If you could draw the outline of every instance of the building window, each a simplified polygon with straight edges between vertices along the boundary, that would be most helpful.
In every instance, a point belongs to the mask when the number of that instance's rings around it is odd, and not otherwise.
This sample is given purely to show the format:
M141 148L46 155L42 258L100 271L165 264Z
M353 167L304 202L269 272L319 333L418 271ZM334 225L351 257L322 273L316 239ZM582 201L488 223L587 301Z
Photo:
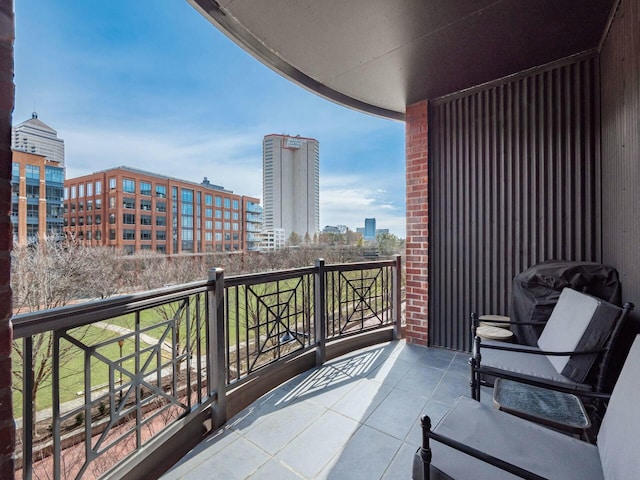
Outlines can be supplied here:
M217 207L221 207L222 205L222 198L218 196L216 196L215 199L215 206Z
M156 185L155 189L156 193L156 197L162 198L166 198L166 186L160 185Z
M127 197L123 197L123 207L126 209L135 209L135 198Z
M181 197L183 202L193 203L194 196L192 195L194 194L193 190L189 189L184 189L183 187L182 191L182 195Z
M78 196L79 198L83 198L85 193L85 185L83 184L79 184L78 187Z
M109 208L111 209L116 208L116 197L110 197L109 200Z
M213 221L211 220L206 220L205 223L205 229L211 230L212 228L213 230Z
M71 217L70 220L70 225L73 227L77 226L76 225L76 217Z
M239 229L239 224L237 223L233 223L232 228L233 226L233 230L238 231Z
M95 215L95 223L96 225L100 225L101 223L101 216L102 215L99 214Z
M181 207L181 211L182 215L187 215L192 216L193 214L193 204L191 203L182 203Z
M210 194L205 194L205 205L210 206L214 205L213 204L213 196Z
M92 215L87 215L86 219L86 223L88 226L93 224L93 219Z
M73 201L70 205L71 208L70 209L71 213L75 213L76 211L76 203L74 202Z
M152 225L152 219L151 215L141 215L140 218L140 224L143 225Z
M129 225L134 225L135 223L135 214L129 214L125 213L124 215L123 213L123 223Z
M230 204L230 200L229 198L225 198L224 201L224 208L230 208L231 202Z
M216 232L215 235L215 240L217 241L221 241L222 239L222 233L218 232Z
M156 204L156 211L159 212L164 213L167 211L166 202L161 202L157 201Z
M220 210L216 210L215 213L215 218L222 218L222 211Z
M27 198L39 198L40 196L40 190L39 185L31 185L27 184L26 187L26 194Z
M164 245L157 245L156 247L156 251L159 253L164 254L166 253L166 246Z
M96 195L100 195L102 192L102 186L101 181L96 181L95 184L95 193Z
M193 228L193 217L191 216L182 216L181 221L181 226L185 228Z
M131 179L126 179L125 177L122 181L123 192L128 193L135 193L135 181Z
M123 240L135 240L135 230L131 229L123 229Z
M140 235L140 239L143 240L151 240L152 238L152 231L150 230L141 230Z
M230 222L224 222L224 229L226 230L230 230Z
M231 212L229 211L224 211L224 218L226 219L230 219L231 217Z
M96 230L95 233L95 239L97 240L101 240L101 230Z
M151 189L152 187L150 183L146 182L140 182L140 194L146 196L151 196Z
M84 216L79 216L78 219L78 226L84 226Z
M64 200L70 199L69 198L69 189L68 187L64 187L64 198L63 196Z
M234 199L233 202L233 208L234 210L238 210L239 208L239 201Z
M93 200L87 200L87 207L86 209L88 212L93 210Z
M205 217L210 218L214 217L213 216L213 210L210 208L206 208L205 211Z
M116 240L116 230L114 229L110 229L109 232L109 239L112 240Z
M20 175L20 164L15 162L13 162L12 165L12 176L17 177L21 176Z
M71 199L75 199L77 196L77 192L76 187L74 184L70 189L71 195Z
M35 165L25 165L25 175L26 179L34 179L39 180L40 178L40 167Z
M166 226L166 217L162 216L157 216L156 219L156 226Z
M101 199L96 199L95 202L95 209L97 210L101 210L101 203L102 205Z
M220 221L216 221L215 224L215 229L217 230L221 230L222 228L222 222Z
M92 238L92 232L93 231L89 230L86 233L86 239L90 241Z
M37 218L39 214L39 209L37 204L35 205L29 205L28 203L27 208L27 217L32 218Z
M239 212L233 212L232 215L233 220L239 220Z
M83 212L84 210L84 203L83 201L79 201L78 204L78 210L79 212Z
M166 240L166 231L164 230L157 230L156 233L156 240Z
M116 215L115 213L111 213L109 216L109 224L115 224L116 222Z
M151 200L141 200L140 205L140 209L146 211L151 211L152 207L152 205Z
M93 196L93 183L90 182L86 184L86 195L89 196Z
M116 178L114 177L109 179L109 189L111 190L115 190L116 188Z
M124 253L128 255L131 255L135 253L135 246L133 245L124 245L123 248Z

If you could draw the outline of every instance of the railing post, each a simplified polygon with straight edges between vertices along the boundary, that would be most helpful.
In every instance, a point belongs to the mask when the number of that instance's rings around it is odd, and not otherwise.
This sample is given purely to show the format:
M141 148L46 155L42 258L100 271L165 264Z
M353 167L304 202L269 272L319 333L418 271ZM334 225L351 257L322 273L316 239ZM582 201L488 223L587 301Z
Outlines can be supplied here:
M326 359L326 280L325 263L324 259L316 259L315 266L316 271L314 277L314 322L316 345L316 365L322 365Z
M401 338L402 326L401 303L402 274L401 255L394 255L395 264L392 270L393 274L392 285L392 316L394 324L394 338L396 339Z
M214 429L223 425L227 421L226 392L225 351L224 352L225 339L224 310L224 270L220 268L209 269L208 278L209 284L213 283L213 289L208 290L207 300L208 304L208 369L209 395L216 395L216 400L212 405L212 421Z

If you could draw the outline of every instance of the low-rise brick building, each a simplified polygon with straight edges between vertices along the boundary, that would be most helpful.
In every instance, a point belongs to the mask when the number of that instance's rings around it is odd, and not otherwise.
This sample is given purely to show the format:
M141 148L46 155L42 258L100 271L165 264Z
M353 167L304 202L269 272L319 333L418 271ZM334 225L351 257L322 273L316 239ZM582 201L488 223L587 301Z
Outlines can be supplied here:
M206 178L200 184L122 166L71 179L65 180L64 203L64 229L67 236L82 244L95 246L104 245L123 249L127 253L149 250L169 254L246 251L254 249L253 235L261 222L259 199L236 194L219 186L211 184Z

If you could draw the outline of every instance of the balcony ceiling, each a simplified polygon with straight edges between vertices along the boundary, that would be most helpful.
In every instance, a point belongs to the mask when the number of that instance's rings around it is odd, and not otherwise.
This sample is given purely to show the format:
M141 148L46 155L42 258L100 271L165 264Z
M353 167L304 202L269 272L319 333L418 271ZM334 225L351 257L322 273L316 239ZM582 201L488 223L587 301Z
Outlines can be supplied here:
M289 79L335 102L381 116L403 119L406 105L451 93L598 47L615 0L278 0L187 0L230 38L268 66Z

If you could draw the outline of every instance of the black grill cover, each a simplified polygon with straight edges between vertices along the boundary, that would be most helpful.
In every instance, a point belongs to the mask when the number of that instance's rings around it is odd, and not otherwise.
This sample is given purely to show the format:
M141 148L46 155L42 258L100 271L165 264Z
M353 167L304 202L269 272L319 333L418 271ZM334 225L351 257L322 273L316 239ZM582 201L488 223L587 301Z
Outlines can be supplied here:
M621 306L621 288L617 271L613 268L599 263L551 260L533 266L514 277L513 282L512 304L510 313L511 321L511 329L519 344L536 345L544 326L521 325L520 323L534 321L547 322L563 288L568 287Z

